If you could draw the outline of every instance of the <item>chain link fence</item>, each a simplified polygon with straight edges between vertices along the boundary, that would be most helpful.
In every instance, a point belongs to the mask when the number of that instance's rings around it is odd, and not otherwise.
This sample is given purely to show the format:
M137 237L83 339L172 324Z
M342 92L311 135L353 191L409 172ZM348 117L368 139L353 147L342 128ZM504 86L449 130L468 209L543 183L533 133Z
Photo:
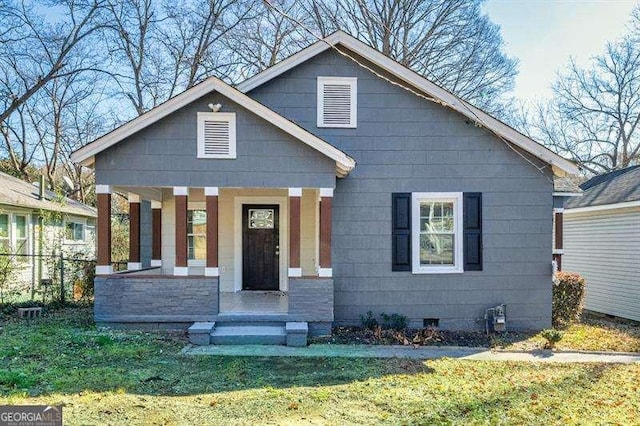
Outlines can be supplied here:
M84 301L93 299L93 282L95 274L95 260L81 257L65 256L65 254L34 254L0 253L0 304L22 303L32 301L46 303L51 302Z

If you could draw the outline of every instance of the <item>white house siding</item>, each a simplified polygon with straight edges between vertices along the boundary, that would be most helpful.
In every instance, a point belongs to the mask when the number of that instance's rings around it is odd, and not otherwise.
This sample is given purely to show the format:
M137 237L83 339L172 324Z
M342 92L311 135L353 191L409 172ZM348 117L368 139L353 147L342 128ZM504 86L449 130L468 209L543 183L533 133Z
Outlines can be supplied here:
M571 210L565 210L564 221L564 240L565 254L563 258L563 270L577 272L586 278L586 309L594 311L640 321L640 207L623 209L580 213L571 213Z
M19 290L23 294L30 292L32 288L38 290L40 279L47 278L54 278L50 275L57 272L52 265L59 260L46 257L53 253L58 254L61 245L65 258L73 258L78 257L90 260L95 258L95 219L78 216L63 214L63 220L53 220L45 213L45 224L41 239L40 232L40 212L14 206L0 206L0 213L10 214L10 226L13 226L14 215L27 215L28 257L16 257L16 267L11 277L12 283L11 289ZM84 223L84 240L69 241L64 238L65 232L65 225L68 222Z

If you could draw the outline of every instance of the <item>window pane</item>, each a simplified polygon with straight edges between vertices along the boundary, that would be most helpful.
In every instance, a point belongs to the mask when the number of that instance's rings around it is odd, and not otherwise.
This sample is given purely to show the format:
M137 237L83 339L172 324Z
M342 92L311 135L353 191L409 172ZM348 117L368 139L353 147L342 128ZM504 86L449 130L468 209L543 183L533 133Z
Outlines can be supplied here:
M206 235L206 211L202 210L193 211L193 228L192 232L195 234L199 234Z
M28 254L28 241L25 237L21 239L16 239L16 253L23 254Z
M81 224L77 223L76 225L75 223L75 240L83 240L83 224Z
M421 216L420 223L420 230L426 232L454 232L453 202L421 202L420 207L420 212Z
M16 238L26 238L27 234L27 229L26 216L20 216L16 215L15 217L16 227Z
M8 238L9 236L9 223L8 214L0 214L0 238Z
M454 265L454 235L446 235L420 234L420 265Z
M199 234L206 235L206 210L189 210L187 214L187 234Z
M188 260L206 260L206 236L188 236Z
M65 237L67 240L71 240L74 239L74 230L73 223L67 223L65 233Z

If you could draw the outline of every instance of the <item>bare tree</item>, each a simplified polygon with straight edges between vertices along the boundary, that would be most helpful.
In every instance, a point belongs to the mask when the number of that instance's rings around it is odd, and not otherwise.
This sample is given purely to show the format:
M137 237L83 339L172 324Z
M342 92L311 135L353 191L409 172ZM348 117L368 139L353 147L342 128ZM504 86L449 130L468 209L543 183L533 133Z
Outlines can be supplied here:
M315 28L314 23L307 10L300 6L300 2L295 0L271 1L273 7L263 4L258 7L258 15L252 19L243 21L226 40L229 49L235 52L239 65L237 79L244 79L273 65L277 62L295 53L316 40L316 39L297 23L301 22L309 28Z
M74 56L74 51L101 27L100 14L103 5L102 0L85 1L67 0L56 0L51 2L51 6L60 8L61 19L52 24L47 22L35 11L31 2L21 0L1 3L0 11L0 126L12 114L48 83L58 78L81 72L92 66L83 61L78 61L78 56Z
M214 75L222 79L233 80L236 73L237 61L232 52L240 46L229 46L227 40L232 38L231 33L242 23L256 18L256 2L249 0L199 0L192 3L168 3L164 6L166 20L160 33L160 41L165 49L170 78L166 83L169 98L178 90L188 89L208 77Z
M361 39L401 63L468 101L493 112L500 111L500 97L513 88L518 62L502 52L503 43L499 27L481 12L482 0L306 0L304 8L313 19L316 27L325 35L336 29L342 29Z
M156 35L160 18L154 7L152 0L109 0L107 4L110 24L108 29L105 33L109 55L115 59L114 63L108 65L109 71L119 86L118 92L124 95L131 103L138 116L164 100L159 94L162 69L156 66L161 63L154 58L159 47Z
M559 152L570 157L591 173L600 173L626 167L640 161L640 131L638 127L640 120L640 44L632 37L626 37L620 41L608 44L604 53L594 58L589 68L582 68L572 62L566 71L561 74L553 87L554 99L547 104L539 106L537 113L536 131L547 144Z

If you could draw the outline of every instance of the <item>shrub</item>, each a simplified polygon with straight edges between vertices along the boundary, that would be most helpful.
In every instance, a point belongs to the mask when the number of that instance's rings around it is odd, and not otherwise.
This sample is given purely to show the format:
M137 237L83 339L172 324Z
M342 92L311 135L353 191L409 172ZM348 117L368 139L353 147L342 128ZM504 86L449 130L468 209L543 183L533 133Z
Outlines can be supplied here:
M383 327L392 329L397 331L401 331L405 330L408 324L408 320L406 316L399 314L395 313L390 315L383 313L382 312L381 317L383 321Z
M580 274L569 272L558 272L553 286L552 305L552 322L555 327L561 327L566 326L580 318L583 308L585 284L585 280Z
M375 329L378 325L378 321L374 318L372 311L368 311L366 315L367 316L360 315L360 319L363 326L363 327L367 328L371 330Z
M552 349L556 346L554 345L561 340L563 336L563 332L555 329L546 329L541 331L540 335L546 340L545 348Z

